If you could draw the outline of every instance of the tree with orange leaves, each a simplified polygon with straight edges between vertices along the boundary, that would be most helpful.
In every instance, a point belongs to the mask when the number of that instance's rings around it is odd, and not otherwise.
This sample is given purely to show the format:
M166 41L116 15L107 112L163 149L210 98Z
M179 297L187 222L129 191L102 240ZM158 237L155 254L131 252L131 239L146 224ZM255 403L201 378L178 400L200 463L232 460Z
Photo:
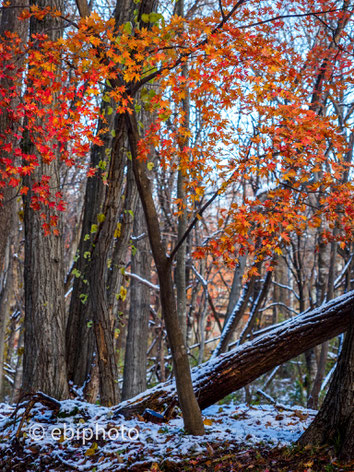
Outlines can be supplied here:
M198 250L198 258L210 250L220 255L231 265L237 262L236 247L240 246L256 259L268 261L288 243L290 232L303 232L308 224L317 225L323 219L338 227L336 238L343 243L352 237L352 185L342 177L350 171L345 140L330 116L325 116L318 112L320 96L317 91L335 66L350 69L349 50L341 50L341 56L321 53L323 74L319 74L319 83L311 101L301 70L296 67L301 58L291 45L270 34L271 28L283 28L285 19L309 18L347 24L351 11L347 1L340 7L329 1L296 4L280 1L272 7L265 2L240 0L236 3L225 1L209 14L189 21L175 15L168 19L155 12L135 13L134 22L128 21L117 27L113 19L105 20L95 12L76 23L56 10L34 6L22 13L23 19L31 18L40 23L48 17L58 18L72 26L65 36L53 40L45 32L33 34L28 43L18 44L15 36L8 36L1 43L1 53L15 69L18 55L26 56L26 91L12 118L21 121L21 132L31 147L13 146L4 133L1 137L2 164L1 184L18 187L25 196L30 189L30 207L42 216L44 232L55 234L58 218L50 209L64 210L61 192L51 192L50 171L29 186L20 182L26 175L34 173L39 164L52 169L58 155L68 165L82 165L82 158L92 144L100 145L103 140L92 132L92 122L107 119L95 104L95 97L101 95L104 82L103 100L114 103L107 110L107 114L117 113L111 132L114 143L119 143L117 136L127 135L135 179L146 217L150 242L159 278L162 309L174 362L177 389L187 432L195 434L203 434L203 424L191 382L188 359L176 308L172 271L174 257L203 211L235 181L255 176L269 186L265 194L252 197L246 193L220 219L230 218L224 235ZM186 202L176 201L177 207L186 204L190 222L185 233L169 253L163 243L149 174L155 154L161 166L179 166L184 176ZM114 357L102 289L95 292L93 279L88 281L88 299L95 307L96 317L93 321L98 353L102 397L107 405L115 401ZM103 179L108 186L108 198L93 230L90 256L99 260L102 242L113 237L116 227L117 193L112 187L120 172L118 154L109 160ZM261 118L261 125L248 146L240 146L233 129L232 116L236 103L246 116L256 112ZM197 107L206 131L197 144L183 145L193 132L187 124L181 104L188 90L191 104ZM145 108L157 117L143 135L137 115L137 96L145 102ZM208 187L216 190L208 202L200 207L198 203ZM319 195L319 204L309 218L306 207L313 204L311 195ZM0 105L7 110L11 96L4 88ZM345 33L344 26L334 38L336 45ZM97 272L103 285L104 272L102 263ZM159 87L150 91L144 86L157 83ZM22 66L17 72L20 81L24 70ZM98 169L90 168L87 172L92 176ZM88 11L80 1L80 12ZM20 166L13 156L23 159ZM187 62L188 74L182 72ZM315 73L312 67L307 76ZM295 61L289 65L289 56Z

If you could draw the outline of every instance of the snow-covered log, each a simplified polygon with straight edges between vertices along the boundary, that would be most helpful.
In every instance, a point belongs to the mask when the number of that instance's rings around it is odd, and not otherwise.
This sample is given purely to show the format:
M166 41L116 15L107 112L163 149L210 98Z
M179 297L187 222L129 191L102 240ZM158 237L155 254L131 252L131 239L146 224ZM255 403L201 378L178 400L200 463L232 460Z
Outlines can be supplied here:
M227 395L243 387L275 367L299 355L307 350L328 340L347 330L350 318L354 316L354 290L309 312L304 313L276 325L265 333L216 358L211 360L192 370L193 385L200 407L204 409L222 399ZM177 398L175 386L173 380L159 385L115 407L115 415L121 414L127 417L143 413L146 408L161 412L175 403Z

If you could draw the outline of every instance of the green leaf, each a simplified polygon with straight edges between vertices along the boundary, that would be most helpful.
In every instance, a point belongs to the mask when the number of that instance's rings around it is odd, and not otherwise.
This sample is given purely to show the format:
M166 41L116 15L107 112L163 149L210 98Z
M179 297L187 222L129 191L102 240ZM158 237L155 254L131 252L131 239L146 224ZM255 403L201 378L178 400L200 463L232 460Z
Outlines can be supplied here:
M87 327L90 328L93 326L93 321L92 320L87 322Z
M154 24L160 20L164 20L163 15L158 13L153 12L149 14L150 23Z
M113 128L111 131L111 136L114 137L116 136L116 132Z
M123 28L126 33L131 34L132 32L133 26L132 28L132 23L128 21L124 24L124 28Z
M110 105L108 108L107 114L110 115L113 113L113 109Z
M132 156L131 152L127 152L127 157L131 162L132 160Z
M96 233L98 228L98 225L94 224L92 224L90 232L92 233Z
M141 19L144 23L149 23L150 21L150 15L148 14L142 14Z
M80 296L79 297L83 305L84 304L85 304L87 300L88 296L88 294L80 294Z
M105 170L106 169L107 163L105 161L101 160L100 159L98 166L101 170Z
M137 249L133 244L131 247L133 257L134 255L135 257L137 250Z
M86 234L84 238L84 241L86 241L90 239L90 235L88 234Z
M147 167L150 172L153 168L154 166L154 163L152 162L148 162Z

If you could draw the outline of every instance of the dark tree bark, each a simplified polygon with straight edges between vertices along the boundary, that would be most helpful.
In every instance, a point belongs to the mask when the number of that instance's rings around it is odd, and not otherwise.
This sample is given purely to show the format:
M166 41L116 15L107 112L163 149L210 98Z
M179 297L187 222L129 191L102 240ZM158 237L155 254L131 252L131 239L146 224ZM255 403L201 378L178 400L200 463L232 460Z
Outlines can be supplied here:
M38 211L34 211L30 206L32 193L31 189L34 182L39 181L44 174L51 177L51 187L60 188L59 155L55 160L48 164L43 163L39 156L39 165L31 176L27 178L26 184L30 190L24 198L25 254L24 274L25 296L24 346L23 381L22 388L24 392L39 390L58 399L67 398L68 392L65 351L65 321L63 247L61 238L52 234L45 236L42 227L42 221ZM48 15L42 22L31 17L30 28L30 34L46 33L54 40L61 36L61 20L55 19ZM39 8L50 7L62 10L63 5L58 1L51 1L43 0L35 3ZM34 153L35 149L26 131L23 138L22 146L25 152ZM46 207L43 211L49 216L49 211Z
M310 426L300 438L299 443L303 445L312 444L318 445L329 444L334 445L341 459L347 461L352 461L354 457L354 322L353 313L354 303L353 305L350 326L346 336L337 366L327 394L319 412Z
M347 330L354 316L354 290L310 312L304 313L270 328L260 331L258 336L225 354L207 362L192 370L193 387L201 410L215 403L231 393L243 387L275 367L299 355L305 351L330 339ZM176 400L176 389L173 381L169 381L146 392L139 398L132 402L127 401L117 407L114 414L123 414L127 416L132 416L138 413L142 414L147 407L162 412Z
M8 313L11 283L12 277L12 255L10 254L11 238L16 228L16 215L17 211L16 195L17 189L8 187L2 189L3 199L0 205L0 396L2 392L4 343L5 333L9 313ZM18 19L19 13L19 6L27 7L28 1L14 0L10 0L7 7L3 7L1 14L0 27L0 39L6 31L17 34L19 38L24 40L27 36L28 32L28 21L21 21ZM6 137L12 144L16 144L17 140L14 136L18 130L19 123L13 120L7 110L2 109L0 115L0 137ZM17 68L12 73L10 68L6 72L6 76L0 80L0 89L6 89L11 86L11 74L16 74ZM9 109L14 109L18 101L14 97L9 105ZM17 57L16 66L21 67L23 61ZM1 162L0 164L0 172L3 168Z
M92 370L96 348L94 331L91 327L92 316L83 302L87 293L87 282L91 268L91 257L87 257L91 252L92 247L91 234L92 225L97 224L97 216L100 212L103 204L104 194L104 185L100 174L87 180L84 202L81 234L74 267L77 275L74 279L66 330L66 354L68 370L68 379L79 387L85 386L86 400L95 401L95 394L87 383L91 380L94 374ZM103 138L104 143L103 147L93 146L91 153L90 167L94 168L106 160L105 150L110 148L111 138L108 132ZM99 121L98 130L103 126ZM103 107L108 107L105 102Z
M146 367L147 363L148 327L150 311L150 288L133 277L130 282L130 307L128 323L128 330L125 355L122 399L126 400L146 390ZM141 203L139 202L135 212L134 225L134 235L137 239L138 236L145 235L139 240L133 240L136 251L135 255L132 255L131 268L131 272L147 280L149 279L151 270L151 262L150 248L144 214Z
M79 246L80 258L89 253L88 260L81 262L76 283L73 292L67 332L67 357L69 364L69 378L76 384L80 386L89 380L92 375L93 362L98 362L100 399L102 404L109 405L117 403L119 399L118 378L113 333L114 321L111 310L112 304L106 285L115 286L117 281L111 276L108 282L108 259L112 248L114 236L122 206L123 185L126 156L125 152L127 140L123 115L117 115L113 124L115 135L110 145L110 137L104 149L111 149L106 188L96 179L86 187L84 222ZM115 13L117 27L128 20L133 21L135 8L139 8L139 15L152 12L156 1L141 2L138 7L130 0L118 0ZM115 244L116 260L128 250L128 239L126 235L130 233L131 225L126 225L124 236L118 239ZM90 234L92 224L98 225L97 215L102 213L104 220L99 225L96 233ZM98 157L92 156L97 166L99 160L106 160L102 150L96 150ZM86 7L81 5L80 10L86 10ZM114 274L119 276L119 272L114 269ZM93 321L93 330L89 327ZM93 400L92 395L87 398Z

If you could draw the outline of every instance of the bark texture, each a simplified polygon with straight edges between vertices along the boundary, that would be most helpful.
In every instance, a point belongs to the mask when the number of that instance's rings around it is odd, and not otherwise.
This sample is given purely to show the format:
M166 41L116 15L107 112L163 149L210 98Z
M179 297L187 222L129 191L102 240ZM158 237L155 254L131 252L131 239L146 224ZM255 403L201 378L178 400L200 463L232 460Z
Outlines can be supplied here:
M215 403L231 393L248 384L263 374L277 366L299 355L305 351L330 339L347 330L354 315L354 290L310 312L305 313L260 332L252 341L247 342L215 359L211 360L192 370L193 387L201 410ZM147 407L161 412L176 400L176 390L174 382L170 381L156 387L130 401L123 403L117 407L114 414L123 414L127 416L131 416L138 413L142 414Z
M150 289L144 284L132 277L130 284L130 306L124 368L122 399L126 400L146 390L146 366L147 362L148 328L150 309ZM131 269L132 273L137 275L146 280L149 279L151 271L151 259L149 243L143 210L140 201L135 212L134 227L134 235L136 238L145 234L141 239L133 241L137 252L132 256Z
M323 404L313 422L301 437L299 443L303 445L310 444L320 445L327 444L334 445L341 459L347 461L353 460L354 456L354 315L353 317L354 310L352 305L352 315L349 329L345 337L343 346L333 378Z
M16 228L16 215L17 211L16 196L17 189L6 187L1 190L3 194L3 198L0 202L0 396L2 391L4 343L5 331L9 314L9 302L11 294L12 264L12 257L10 248L11 244L11 237ZM24 40L27 36L28 22L18 20L19 10L17 7L21 6L26 7L28 1L15 0L11 0L7 4L8 8L4 8L1 12L0 29L0 38L7 31L12 33L16 32L19 37ZM5 136L13 145L17 143L17 138L13 137L18 131L19 123L11 118L11 114L6 110L2 109L0 115L0 137ZM0 80L0 88L5 90L9 87L14 86L11 82L11 73L16 77L17 68L12 72L6 69L6 76ZM12 99L9 108L12 109L17 105L18 99ZM16 67L21 67L23 60L17 57ZM2 170L2 163L0 163L0 170ZM2 65L5 71L5 64ZM1 157L8 157L5 154Z
M39 211L34 211L31 207L32 185L44 175L51 176L51 186L60 189L59 157L49 164L43 163L40 157L38 166L26 183L30 190L24 198L25 253L24 272L25 298L24 347L23 381L22 388L25 392L39 390L58 399L67 398L68 392L65 352L65 322L63 248L61 238L52 234L45 236L42 227L42 222ZM30 24L30 34L36 34L45 32L54 40L60 37L62 29L61 20L52 18L48 15L42 22L32 17ZM35 3L40 8L49 7L62 10L63 5L58 1L51 1L43 0ZM22 146L26 153L35 153L34 145L25 131ZM46 207L43 212L50 212Z
M92 319L83 301L83 297L87 292L87 279L89 275L91 266L91 257L84 257L92 250L92 241L90 240L92 224L97 224L97 215L101 212L103 203L104 193L104 185L100 174L87 180L84 202L81 234L77 252L75 266L77 276L74 280L70 303L66 333L66 339L68 374L68 378L77 386L82 387L85 383L92 379L93 374L92 369L96 348L94 332L89 326ZM105 162L105 149L108 149L111 143L110 136L104 135L104 147L94 146L91 152L90 167L95 168L101 160ZM99 123L98 129L102 128L102 123ZM91 397L96 397L93 393ZM95 399L90 397L88 400Z

